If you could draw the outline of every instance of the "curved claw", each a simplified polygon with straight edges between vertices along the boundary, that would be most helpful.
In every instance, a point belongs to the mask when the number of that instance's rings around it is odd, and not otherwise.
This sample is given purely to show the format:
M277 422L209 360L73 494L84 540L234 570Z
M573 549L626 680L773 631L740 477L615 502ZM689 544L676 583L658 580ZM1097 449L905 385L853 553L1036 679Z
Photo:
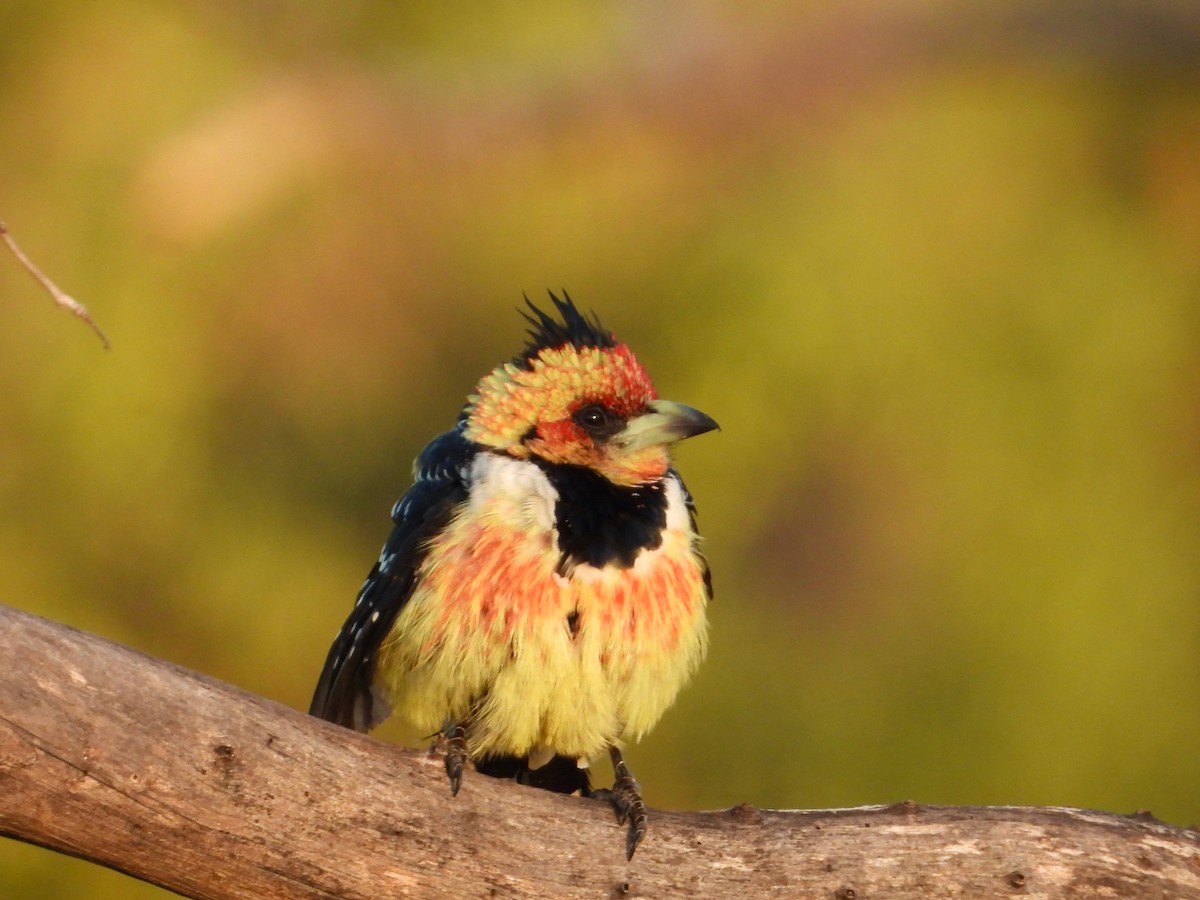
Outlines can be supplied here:
M469 757L467 747L465 726L455 724L444 732L445 743L444 760L445 769L450 782L452 796L456 796L461 787L462 778L466 762Z
M637 782L632 775L619 749L614 746L610 750L615 776L610 798L620 824L629 823L626 843L627 859L632 859L635 851L647 833L647 811Z

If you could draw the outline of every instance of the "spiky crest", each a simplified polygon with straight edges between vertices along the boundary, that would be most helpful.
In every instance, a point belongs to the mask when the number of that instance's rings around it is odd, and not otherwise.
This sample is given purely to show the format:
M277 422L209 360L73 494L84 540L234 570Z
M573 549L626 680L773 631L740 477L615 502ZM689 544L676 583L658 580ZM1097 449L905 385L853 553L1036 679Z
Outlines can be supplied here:
M595 313L587 315L580 312L564 289L561 299L550 290L548 294L557 312L561 317L561 322L541 310L524 294L524 299L532 314L519 310L521 314L533 327L528 330L530 342L520 355L513 362L525 368L544 350L570 344L577 349L592 347L607 349L616 348L617 342L612 333L603 327Z

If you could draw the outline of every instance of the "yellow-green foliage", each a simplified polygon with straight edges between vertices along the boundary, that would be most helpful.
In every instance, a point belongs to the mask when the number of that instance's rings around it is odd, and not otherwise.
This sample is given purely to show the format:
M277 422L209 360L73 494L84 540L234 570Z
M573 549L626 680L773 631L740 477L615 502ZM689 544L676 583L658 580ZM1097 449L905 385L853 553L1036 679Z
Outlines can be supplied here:
M3 600L304 708L331 640L388 531L387 512L424 440L447 427L478 378L521 348L520 296L563 287L632 345L662 394L712 413L724 431L680 448L679 463L697 500L716 586L710 658L656 731L628 755L651 804L680 807L848 805L890 801L1061 804L1153 812L1180 825L1200 820L1200 100L1200 42L1181 6L1132 0L1040 19L1037 3L1010 14L970 4L807 3L803 16L782 5L690 4L478 5L457 15L420 4L231 4L48 0L0 4L0 215L42 267L89 307L114 342L107 354L6 257L0 258L0 595ZM9 842L0 845L4 897L161 896L111 873Z

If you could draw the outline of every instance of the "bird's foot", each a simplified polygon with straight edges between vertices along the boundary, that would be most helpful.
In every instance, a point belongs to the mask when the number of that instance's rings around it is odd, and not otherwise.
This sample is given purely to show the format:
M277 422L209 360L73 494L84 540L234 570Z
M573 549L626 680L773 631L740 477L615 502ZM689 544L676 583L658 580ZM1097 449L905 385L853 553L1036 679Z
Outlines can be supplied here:
M618 822L622 824L629 823L626 844L627 859L631 859L635 851L647 833L647 811L637 782L632 775L619 749L613 745L609 750L615 774L612 790L599 789L591 792L591 796L609 801L617 814Z
M443 751L444 767L450 782L452 796L456 796L460 789L465 766L469 756L467 747L466 728L459 724L452 724L438 736L438 744Z

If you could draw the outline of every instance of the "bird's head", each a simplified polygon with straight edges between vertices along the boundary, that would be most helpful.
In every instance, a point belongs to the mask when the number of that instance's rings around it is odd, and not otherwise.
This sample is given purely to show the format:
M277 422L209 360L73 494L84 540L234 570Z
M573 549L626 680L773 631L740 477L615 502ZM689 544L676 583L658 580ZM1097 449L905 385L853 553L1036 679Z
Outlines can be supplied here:
M530 343L519 357L496 368L480 381L465 410L465 436L472 441L518 457L590 468L618 485L646 484L665 475L670 465L669 450L671 443L718 428L716 421L694 408L659 399L650 379L629 348L601 326L595 316L583 316L564 292L562 299L549 295L562 321L544 313L529 302Z

